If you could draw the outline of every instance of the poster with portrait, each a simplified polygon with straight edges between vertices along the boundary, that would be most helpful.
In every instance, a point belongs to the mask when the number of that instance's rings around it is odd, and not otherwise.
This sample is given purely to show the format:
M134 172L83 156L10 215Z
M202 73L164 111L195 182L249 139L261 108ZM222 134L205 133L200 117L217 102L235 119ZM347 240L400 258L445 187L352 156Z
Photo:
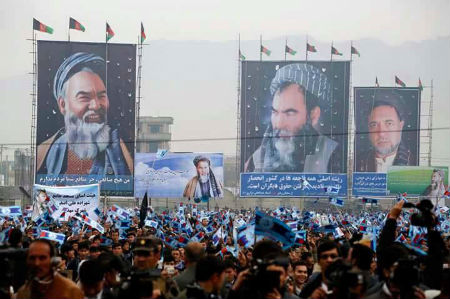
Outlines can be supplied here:
M315 196L326 195L326 187L335 187L335 183L346 184L347 159L349 84L350 61L243 61L241 79L241 121L240 125L241 141L241 196L269 196L273 197L296 196L313 196L308 192L297 192L299 188L277 184L277 188L268 192L262 189L269 187L265 185L245 184L258 178L267 182L272 174L277 174L276 182L285 181L304 173L324 183L318 183L319 189L314 192ZM346 189L343 185L338 188L343 191L339 195L346 195ZM296 192L285 192L286 189L298 188ZM326 181L332 182L334 186L327 185ZM316 176L327 176L325 183L323 177ZM249 178L250 174L255 177Z
M148 197L157 198L181 198L183 197L192 199L221 198L224 196L224 188L223 153L167 153L162 157L156 153L136 153L135 168L135 197L142 198L147 191Z
M51 41L38 41L38 61L36 145L36 183L43 185L61 186L82 185L100 183L101 194L128 196L133 195L133 181L135 126L135 88L136 66L136 46L131 44L116 44Z
M393 166L389 168L387 175L387 187L389 191L389 194L393 195L406 192L410 196L418 196L432 200L433 204L437 202L443 206L446 190L448 190L448 167L440 166L431 167L423 166Z
M421 93L419 88L401 87L354 87L354 96L355 125L354 156L353 195L385 196L387 183L386 174L390 166L417 166L419 162L420 144L419 140L420 130L420 107Z

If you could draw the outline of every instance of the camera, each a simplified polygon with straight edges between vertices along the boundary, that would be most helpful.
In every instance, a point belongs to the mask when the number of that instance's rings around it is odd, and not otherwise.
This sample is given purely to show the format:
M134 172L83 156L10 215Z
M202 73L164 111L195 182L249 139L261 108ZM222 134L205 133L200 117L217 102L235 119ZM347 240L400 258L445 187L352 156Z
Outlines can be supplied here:
M119 292L119 298L151 298L153 291L153 281L159 278L161 273L159 269L143 270L132 271L129 276L124 279L120 287Z
M419 210L419 213L412 214L410 218L411 224L411 225L430 228L436 226L437 224L437 220L434 214L433 213L433 207L434 207L430 200L426 199L422 199L417 205L415 205L411 203L405 203L402 208L415 208Z

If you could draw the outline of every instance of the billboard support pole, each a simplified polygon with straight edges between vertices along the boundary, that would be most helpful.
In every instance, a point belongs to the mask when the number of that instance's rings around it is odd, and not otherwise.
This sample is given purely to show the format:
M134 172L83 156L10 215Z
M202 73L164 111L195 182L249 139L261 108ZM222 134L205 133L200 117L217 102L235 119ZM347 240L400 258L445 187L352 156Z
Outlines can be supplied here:
M32 51L31 53L33 57L32 78L32 94L31 92L32 100L32 113L31 124L30 155L30 180L29 193L32 194L32 188L34 184L35 164L35 155L36 149L35 145L36 133L36 116L37 110L36 112L37 104L37 45L36 34L33 28L32 35Z
M240 91L241 81L241 60L240 37L240 32L238 38L238 65L237 88L237 110L236 114L237 118L237 128L236 151L236 165L235 163L236 171L236 186L235 201L235 205L237 205L237 199L240 192L240 173L241 161L240 157L241 151L241 126L240 128L241 117L240 108L241 104L240 100L241 100L240 96L241 89Z
M347 132L348 140L347 145L348 143L347 168L347 199L349 202L352 197L353 175L353 147L354 141L353 136L354 129L353 131L352 125L353 125L352 121L354 113L354 104L352 84L352 62L353 62L352 58L353 56L350 49L350 55L349 78L349 108L348 125ZM353 44L351 40L351 48L352 50Z
M432 148L432 128L433 108L433 98L434 94L433 87L433 79L431 80L430 89L431 93L430 94L429 114L429 122L428 126L429 138L429 143L428 162L428 166L431 166Z
M137 142L140 130L139 124L140 118L140 112L141 92L142 64L143 48L142 37L138 37L138 62L137 83L137 91L136 104L136 108L135 106L136 112L135 118L136 123L135 142ZM137 147L137 143L135 146L135 151Z

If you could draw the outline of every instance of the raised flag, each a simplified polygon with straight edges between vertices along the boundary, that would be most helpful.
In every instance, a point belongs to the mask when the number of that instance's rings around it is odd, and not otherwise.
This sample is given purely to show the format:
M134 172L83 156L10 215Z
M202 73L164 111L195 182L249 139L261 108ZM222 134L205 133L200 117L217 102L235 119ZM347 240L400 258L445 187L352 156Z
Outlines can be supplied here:
M50 27L40 22L34 18L33 19L33 29L37 31L43 32L51 34L53 34L53 29Z
M307 239L307 234L306 230L299 230L301 231L297 231L295 235L295 244L301 245L305 243Z
M342 56L343 54L337 50L333 45L331 48L331 54L334 55Z
M395 77L395 84L400 85L402 87L406 87L406 84L400 79L396 76Z
M246 58L239 49L239 59L242 60L246 60Z
M360 57L360 53L359 52L355 47L351 46L351 54L354 55L358 55L358 57Z
M22 216L21 206L9 206L7 207L5 206L1 207L0 208L0 216Z
M145 41L146 37L145 31L144 28L142 21L141 24L141 44Z
M65 234L56 233L44 230L42 230L39 235L39 239L44 239L57 242L61 244L63 244L65 240L66 237Z
M344 205L344 200L340 198L329 198L330 205L331 204L336 206L343 207Z
M262 45L261 44L261 48L260 51L268 56L272 55L271 54L271 51L267 48Z
M166 155L168 152L168 150L166 149L158 149L156 154L156 158L159 159L163 159Z
M285 52L294 56L295 54L296 56L297 51L296 51L292 49L288 46L286 44L285 48Z
M317 52L317 51L314 45L312 45L308 43L307 44L307 49L305 49L309 52Z
M145 220L145 226L153 227L153 228L157 229L158 225L158 222L153 220Z
M419 79L418 86L421 92L422 90L423 92L423 87L420 77Z
M289 227L279 219L269 216L265 214L260 211L256 211L255 216L255 234L272 238L283 243L283 248L287 248L293 244L295 240L295 235Z
M85 27L79 22L71 17L70 16L69 29L71 29L78 30L83 32L85 31Z
M376 87L380 87L377 76L376 78L375 85Z
M140 227L144 226L146 217L147 217L147 213L148 203L147 192L146 192L143 199L141 203L140 212L140 221L139 225Z
M113 31L108 23L106 23L106 42L107 42L115 35L114 31Z

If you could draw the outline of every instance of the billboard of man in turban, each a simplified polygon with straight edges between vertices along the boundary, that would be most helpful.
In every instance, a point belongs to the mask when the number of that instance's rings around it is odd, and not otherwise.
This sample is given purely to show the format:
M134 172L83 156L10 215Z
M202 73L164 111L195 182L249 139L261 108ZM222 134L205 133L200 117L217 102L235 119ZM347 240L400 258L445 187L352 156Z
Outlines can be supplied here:
M57 175L63 174L116 175L128 175L132 173L133 163L131 154L120 137L117 129L111 129L108 120L108 114L110 103L105 82L105 60L101 57L92 53L78 52L65 59L59 67L53 81L53 95L57 103L59 112L64 116L64 126L53 135L38 146L36 164L38 173Z
M332 88L329 78L318 68L310 64L302 63L295 63L286 65L278 69L270 84L271 104L266 107L271 110L270 121L265 131L261 144L246 161L244 167L244 172L287 172L292 173L297 172L320 173L342 172L344 169L340 165L343 159L337 156L339 143L321 132L321 119L323 111L331 106L332 98Z
M210 159L205 156L196 156L193 161L193 163L196 168L197 175L191 178L184 189L183 196L189 198L198 198L223 197L223 186L220 180L217 180L212 170L211 165Z

